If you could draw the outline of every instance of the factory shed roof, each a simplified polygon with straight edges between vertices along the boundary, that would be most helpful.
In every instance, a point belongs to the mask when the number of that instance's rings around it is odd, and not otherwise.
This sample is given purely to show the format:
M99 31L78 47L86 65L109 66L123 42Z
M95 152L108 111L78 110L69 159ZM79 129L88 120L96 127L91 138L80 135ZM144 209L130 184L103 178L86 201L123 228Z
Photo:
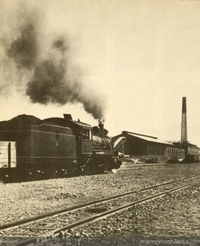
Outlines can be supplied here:
M121 142L126 140L126 138L122 136L120 137L114 142L113 146L114 150Z
M172 143L167 142L160 140L159 140L155 137L142 135L129 132L126 132L127 135L135 137L146 141L160 144L173 145Z

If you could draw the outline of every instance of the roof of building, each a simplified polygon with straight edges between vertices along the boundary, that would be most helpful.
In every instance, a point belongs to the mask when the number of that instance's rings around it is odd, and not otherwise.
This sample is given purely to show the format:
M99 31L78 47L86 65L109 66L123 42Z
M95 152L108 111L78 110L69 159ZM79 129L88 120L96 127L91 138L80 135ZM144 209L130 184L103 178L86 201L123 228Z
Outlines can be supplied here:
M124 142L126 138L122 136L120 137L114 142L113 146L114 150L123 140Z
M125 132L130 136L132 136L146 141L156 143L170 145L174 145L171 143L160 140L158 140L158 139L154 137L141 135L140 134L136 134L129 132Z

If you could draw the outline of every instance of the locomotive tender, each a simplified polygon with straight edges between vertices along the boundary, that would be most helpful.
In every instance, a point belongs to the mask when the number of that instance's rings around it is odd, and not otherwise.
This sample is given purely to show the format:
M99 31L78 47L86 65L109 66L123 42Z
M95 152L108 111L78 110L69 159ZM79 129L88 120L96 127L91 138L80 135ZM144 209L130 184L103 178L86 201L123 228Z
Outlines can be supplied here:
M115 168L119 168L121 164L118 153L113 150L113 145L111 140L107 135L108 131L103 128L103 124L100 122L98 127L94 127L79 120L77 121L72 120L71 114L64 114L64 118L50 118L43 120L41 120L33 116L24 115L20 115L8 121L0 122L0 142L8 145L8 157L4 163L1 163L1 169L0 173L1 177L4 181L18 181L57 177L64 177L73 175L86 174L102 173L106 170L111 170ZM13 144L16 144L16 162L12 159L13 148Z

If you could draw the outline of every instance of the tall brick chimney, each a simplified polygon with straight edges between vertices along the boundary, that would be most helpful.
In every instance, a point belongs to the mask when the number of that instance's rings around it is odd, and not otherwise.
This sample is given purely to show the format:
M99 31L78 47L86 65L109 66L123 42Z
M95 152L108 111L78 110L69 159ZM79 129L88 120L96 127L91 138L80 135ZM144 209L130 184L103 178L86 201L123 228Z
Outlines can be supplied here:
M187 142L187 116L186 101L186 97L183 97L182 100L182 115L181 130L181 143L183 143Z

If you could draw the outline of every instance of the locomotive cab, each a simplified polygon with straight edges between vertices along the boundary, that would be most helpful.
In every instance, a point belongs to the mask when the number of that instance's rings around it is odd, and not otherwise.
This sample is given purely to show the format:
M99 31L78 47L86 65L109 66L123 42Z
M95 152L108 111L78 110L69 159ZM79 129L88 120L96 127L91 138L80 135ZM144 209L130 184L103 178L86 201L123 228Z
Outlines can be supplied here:
M91 129L93 128L90 127L84 127L82 128L81 143L81 152L83 155L86 154L92 154L92 133Z
M79 157L83 155L91 155L92 153L92 127L88 124L81 122L80 120L76 121L72 120L71 115L65 114L64 113L65 123L66 121L66 126L70 127L72 129L73 133L76 137L76 142L77 154Z

